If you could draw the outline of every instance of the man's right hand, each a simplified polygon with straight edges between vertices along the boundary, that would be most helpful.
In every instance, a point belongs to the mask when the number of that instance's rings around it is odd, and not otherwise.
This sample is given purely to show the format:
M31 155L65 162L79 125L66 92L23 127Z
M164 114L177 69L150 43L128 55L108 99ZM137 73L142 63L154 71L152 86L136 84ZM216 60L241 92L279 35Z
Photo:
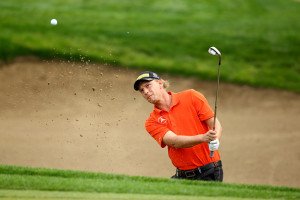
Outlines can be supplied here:
M217 135L216 131L210 130L204 134L203 135L203 142L204 142L208 143L217 139Z

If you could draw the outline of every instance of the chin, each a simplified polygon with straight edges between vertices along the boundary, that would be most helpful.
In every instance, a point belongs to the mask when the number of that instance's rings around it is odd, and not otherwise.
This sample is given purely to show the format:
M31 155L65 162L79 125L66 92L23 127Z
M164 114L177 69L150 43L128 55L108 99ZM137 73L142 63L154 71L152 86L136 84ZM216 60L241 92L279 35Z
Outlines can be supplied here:
M151 99L147 99L148 102L152 104L154 104L154 103Z
M151 99L147 99L148 102L152 104L155 104L156 101L155 100L150 98Z

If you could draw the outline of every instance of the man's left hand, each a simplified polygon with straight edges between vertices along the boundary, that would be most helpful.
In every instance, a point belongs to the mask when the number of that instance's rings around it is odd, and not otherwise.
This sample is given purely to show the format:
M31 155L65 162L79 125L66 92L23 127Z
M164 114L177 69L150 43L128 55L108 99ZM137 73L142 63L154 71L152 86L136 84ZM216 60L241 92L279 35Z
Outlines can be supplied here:
M209 143L209 150L212 151L218 150L220 143L218 139L214 140Z

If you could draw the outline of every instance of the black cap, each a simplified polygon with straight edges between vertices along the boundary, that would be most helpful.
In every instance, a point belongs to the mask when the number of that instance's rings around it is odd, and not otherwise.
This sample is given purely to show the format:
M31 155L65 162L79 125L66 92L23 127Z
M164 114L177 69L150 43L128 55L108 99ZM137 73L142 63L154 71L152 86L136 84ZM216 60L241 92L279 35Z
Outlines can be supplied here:
M141 73L137 78L134 84L134 88L136 91L139 90L139 86L141 82L146 81L150 81L156 79L160 79L160 78L156 73L149 71L145 71Z

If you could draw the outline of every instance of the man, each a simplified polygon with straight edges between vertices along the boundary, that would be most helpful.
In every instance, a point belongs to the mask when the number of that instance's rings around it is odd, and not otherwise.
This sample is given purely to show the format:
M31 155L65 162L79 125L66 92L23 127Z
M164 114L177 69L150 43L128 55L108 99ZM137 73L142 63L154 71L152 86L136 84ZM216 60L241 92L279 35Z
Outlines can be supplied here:
M177 93L167 92L168 82L162 79L155 72L145 71L139 75L134 84L134 89L140 92L149 103L154 104L154 109L145 123L145 127L148 132L158 143L163 148L168 145L168 153L171 160L176 169L176 174L171 178L199 180L218 181L223 181L223 176L222 163L217 149L219 148L219 141L222 131L221 123L216 119L215 130L213 130L214 114L205 97L200 93L194 90L188 90ZM214 155L210 157L210 151L214 151Z

